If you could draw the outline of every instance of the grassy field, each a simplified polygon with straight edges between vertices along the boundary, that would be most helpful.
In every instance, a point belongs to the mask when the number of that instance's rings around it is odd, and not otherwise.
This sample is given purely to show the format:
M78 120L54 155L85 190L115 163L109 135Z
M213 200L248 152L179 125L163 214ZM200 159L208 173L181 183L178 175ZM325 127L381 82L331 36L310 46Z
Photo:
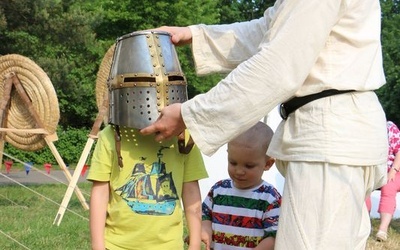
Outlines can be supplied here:
M384 242L380 242L376 241L374 237L378 229L379 223L379 219L373 219L371 220L373 231L368 241L367 249L370 250L391 250L400 249L400 219L396 219L391 222L391 226L388 233L388 241Z
M88 218L89 212L85 210L74 194L69 203L68 209L65 213L60 226L53 225L54 219L58 211L61 202L68 187L61 184L47 184L45 185L30 185L25 188L18 185L6 185L0 186L0 214L1 218L0 223L0 249L22 249L65 250L90 249L90 240L88 226ZM89 200L89 196L91 183L82 183L79 187L86 200Z
M90 250L90 242L88 226L88 211L85 211L77 198L74 194L69 203L68 209L65 213L60 226L53 225L53 222L59 208L67 187L61 184L43 185L30 185L25 188L18 185L0 185L0 249L4 250L23 249L58 250ZM379 223L378 219L372 219L373 231L369 240L367 249L371 250L390 249L400 249L400 219L397 219L392 222L388 241L384 243L375 241L374 237ZM90 183L83 183L78 186L88 201L91 187Z

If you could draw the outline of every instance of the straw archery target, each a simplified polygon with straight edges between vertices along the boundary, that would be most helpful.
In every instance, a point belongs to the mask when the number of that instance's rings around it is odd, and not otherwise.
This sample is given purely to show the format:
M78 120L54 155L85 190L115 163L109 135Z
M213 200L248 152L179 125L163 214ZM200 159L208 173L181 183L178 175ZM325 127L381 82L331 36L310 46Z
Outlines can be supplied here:
M112 63L113 59L113 56L115 48L115 44L113 44L107 51L103 58L98 71L96 81L96 101L99 112L103 104L104 98L106 93L108 93L108 88L107 81L109 76ZM108 111L107 114L104 118L104 123L108 124ZM107 104L107 110L108 108L108 102Z
M44 125L44 129L50 134L55 133L60 116L57 96L50 79L44 71L34 62L28 58L17 54L8 54L10 55L0 56L0 75L2 82L0 86L0 99L4 99L4 87L6 76L10 73L14 72L19 79L24 89L31 101L34 109L40 118L41 121ZM10 96L10 103L6 123L2 126L9 128L20 129L20 130L37 128L35 119L31 115L27 106L23 101L14 87ZM46 144L42 134L34 134L27 132L20 131L16 132L11 132L7 131L5 137L5 141L20 149L30 151L35 151L43 148Z

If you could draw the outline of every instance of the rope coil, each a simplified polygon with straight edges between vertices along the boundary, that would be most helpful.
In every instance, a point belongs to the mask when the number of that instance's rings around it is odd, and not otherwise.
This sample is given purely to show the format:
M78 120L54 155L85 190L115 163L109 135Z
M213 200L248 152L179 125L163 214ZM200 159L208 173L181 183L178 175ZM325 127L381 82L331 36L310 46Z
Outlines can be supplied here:
M104 56L99 67L96 80L96 101L99 112L103 104L104 97L108 95L104 95L108 92L108 87L107 82L110 72L112 64L114 52L116 44L113 44L107 51ZM108 122L108 111L106 116L105 114L104 121L106 125ZM107 108L108 110L108 106L107 104Z
M0 78L3 82L0 85L0 99L4 99L4 85L6 80L10 73L15 73L20 81L26 93L29 97L36 112L44 125L44 129L50 134L55 133L59 121L60 115L57 96L51 81L47 75L35 62L28 58L17 54L10 54L8 55L0 56ZM14 88L11 92L10 101L6 123L3 126L7 128L25 130L36 129L36 122L18 93ZM39 150L45 146L46 142L41 134L37 134L21 131L7 131L5 134L5 141L22 150L33 151Z

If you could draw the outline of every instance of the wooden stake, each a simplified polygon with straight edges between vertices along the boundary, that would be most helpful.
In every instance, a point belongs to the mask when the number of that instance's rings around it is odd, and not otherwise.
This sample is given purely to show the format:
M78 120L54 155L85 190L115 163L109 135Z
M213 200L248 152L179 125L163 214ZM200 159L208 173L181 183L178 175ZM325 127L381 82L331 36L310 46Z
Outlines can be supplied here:
M72 177L71 174L66 166L66 165L59 154L55 146L52 141L45 137L46 142L58 163L70 183L72 181ZM79 188L75 186L73 190L74 190L84 209L87 210L89 209L89 206L86 201Z
M12 85L14 85L18 93L22 100L28 108L29 111L36 123L35 125L36 129L41 129L45 130L45 127L34 107L31 100L27 94L17 75L13 71L6 76L5 85L6 89L4 98L5 97L0 106L0 118L2 118L3 125L5 124L3 117L5 109L9 102ZM43 134L44 139L49 147L55 158L62 170L68 181L71 181L72 177L65 164L53 143L57 138L56 134L49 135L47 131ZM82 205L85 209L89 209L89 207L85 200L85 199L78 187L75 187L75 192ZM4 131L0 131L1 138L0 147L4 147ZM8 101L4 99L8 98Z
M53 222L53 226L55 223L58 227L60 224L72 194L72 190L75 188L82 170L92 147L96 139L101 126L103 120L107 113L108 109L108 92L105 92L104 95L103 102L101 106L98 114L93 125L84 149L82 153L79 161L75 169L74 173L64 197L54 221Z
M10 103L10 99L12 87L12 80L11 78L7 78L4 82L4 87L3 98L0 103L0 123L1 127L5 127L7 120L8 111ZM0 168L1 170L3 159L3 155L5 140L5 132L1 131L0 134Z
M60 206L56 216L53 222L53 226L55 223L58 227L60 224L62 219L66 209L67 209L69 201L75 188L80 176L80 174L82 170L94 142L94 139L93 139L89 137L89 138L82 153L74 172L73 176L69 183L66 193Z

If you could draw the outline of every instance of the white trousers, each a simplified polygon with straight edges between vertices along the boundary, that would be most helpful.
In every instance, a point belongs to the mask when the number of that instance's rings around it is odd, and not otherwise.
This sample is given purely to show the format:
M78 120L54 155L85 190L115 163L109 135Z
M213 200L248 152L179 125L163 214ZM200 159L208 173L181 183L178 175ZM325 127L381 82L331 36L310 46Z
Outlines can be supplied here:
M386 181L386 165L372 166L352 166L315 162L291 162L277 161L276 164L279 170L285 178L281 211L275 249L280 250L327 250L331 249L338 250L351 250L364 249L371 230L370 218L365 203L365 198L375 189L383 185Z

